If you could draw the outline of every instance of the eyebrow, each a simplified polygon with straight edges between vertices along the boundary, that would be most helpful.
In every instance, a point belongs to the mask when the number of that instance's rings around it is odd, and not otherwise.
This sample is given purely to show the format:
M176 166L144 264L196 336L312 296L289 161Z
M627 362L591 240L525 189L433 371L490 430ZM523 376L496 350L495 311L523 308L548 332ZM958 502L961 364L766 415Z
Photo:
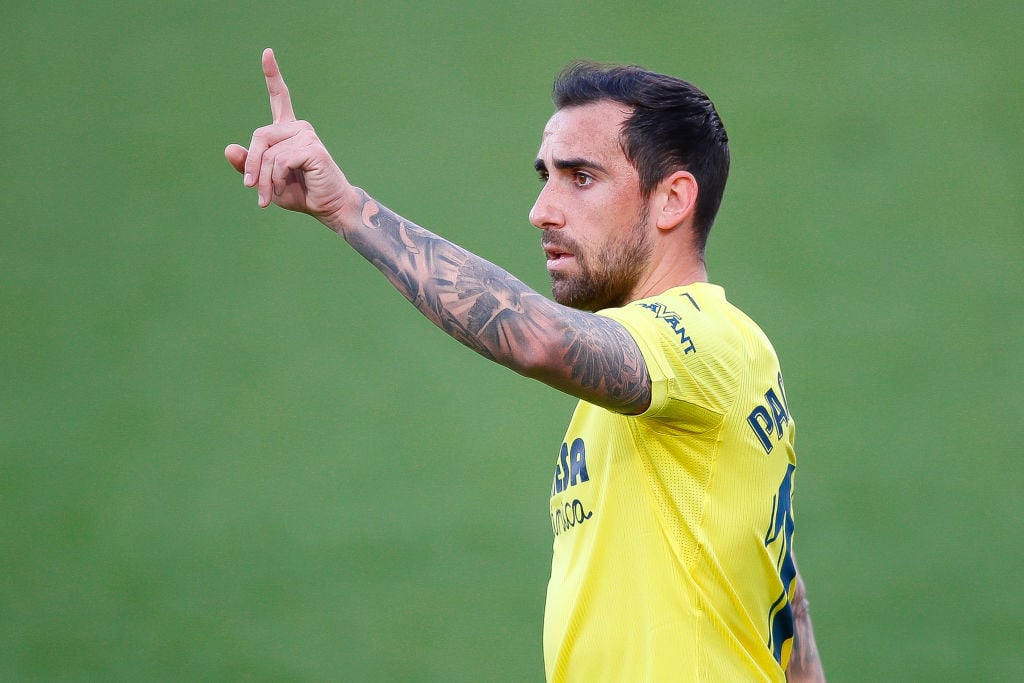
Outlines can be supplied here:
M570 158L568 159L555 159L553 162L555 169L564 170L569 170L581 168L591 169L603 173L607 173L606 169L599 163L583 158ZM539 158L534 161L534 167L539 173L547 170L546 163Z

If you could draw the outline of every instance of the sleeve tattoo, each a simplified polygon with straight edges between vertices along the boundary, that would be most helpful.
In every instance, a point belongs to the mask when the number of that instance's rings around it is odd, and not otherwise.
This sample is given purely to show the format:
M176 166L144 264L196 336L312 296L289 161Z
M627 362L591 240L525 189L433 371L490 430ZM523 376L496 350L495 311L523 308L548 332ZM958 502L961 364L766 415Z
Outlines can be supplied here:
M650 400L650 387L646 366L633 338L617 322L560 305L537 293L503 269L428 231L405 220L362 192L361 226L341 229L342 236L387 277L394 287L434 324L461 343L485 357L579 397L624 412L641 412Z

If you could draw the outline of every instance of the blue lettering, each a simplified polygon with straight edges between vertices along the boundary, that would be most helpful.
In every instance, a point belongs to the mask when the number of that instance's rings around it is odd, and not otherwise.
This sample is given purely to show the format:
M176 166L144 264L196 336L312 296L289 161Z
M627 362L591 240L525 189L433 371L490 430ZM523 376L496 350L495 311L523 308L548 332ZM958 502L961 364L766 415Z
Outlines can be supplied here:
M794 636L793 616L790 604L790 592L796 579L796 569L792 554L792 538L795 526L792 510L792 501L794 466L789 464L785 475L773 502L773 513L764 541L765 549L775 544L778 548L777 552L776 565L782 585L781 593L768 612L770 635L768 645L777 661L781 662L783 645Z
M571 449L571 467L569 485L573 486L580 482L584 482L589 481L589 476L587 471L586 462L585 446L584 442L580 437L574 440ZM565 448L563 443L563 449Z
M570 472L568 464L569 451L567 445L563 442L560 452L558 460L556 460L556 464L552 489L552 496L563 491L568 487Z
M767 454L771 453L773 446L773 440L769 437L774 436L776 440L782 440L784 428L791 421L788 404L781 373L778 374L778 394L774 388L770 388L764 393L765 404L756 406L747 417L747 421Z
M773 389L769 389L765 394L766 400L771 410L774 423L776 427L776 433L781 435L783 424L788 423L789 421L788 413L775 393Z
M551 492L552 496L566 491L569 487L589 481L589 473L587 467L585 442L580 438L576 438L570 446L563 442L556 463Z
M680 343L684 345L684 354L688 354L696 352L695 346L692 340L689 336L686 336L685 329L680 330L676 330L680 337Z
M774 432L774 423L772 418L765 406L757 405L747 418L749 424L759 439L766 453L770 453L773 448L773 445L769 435Z
M684 354L688 354L696 352L696 348L692 339L686 334L686 330L681 317L676 313L665 308L665 306L659 303L647 303L638 305L655 313L656 319L664 320L680 339L680 343L684 346Z
M551 511L551 519L552 531L556 537L565 532L584 523L588 520L593 517L593 511L588 511L580 499L575 499Z

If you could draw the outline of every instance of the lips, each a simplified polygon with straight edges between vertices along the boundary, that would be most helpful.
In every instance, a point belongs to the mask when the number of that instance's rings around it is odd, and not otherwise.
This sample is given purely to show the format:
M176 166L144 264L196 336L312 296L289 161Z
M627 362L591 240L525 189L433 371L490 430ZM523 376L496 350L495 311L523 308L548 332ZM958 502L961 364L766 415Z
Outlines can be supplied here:
M555 261L574 256L567 246L556 244L550 241L545 241L542 245L548 261Z

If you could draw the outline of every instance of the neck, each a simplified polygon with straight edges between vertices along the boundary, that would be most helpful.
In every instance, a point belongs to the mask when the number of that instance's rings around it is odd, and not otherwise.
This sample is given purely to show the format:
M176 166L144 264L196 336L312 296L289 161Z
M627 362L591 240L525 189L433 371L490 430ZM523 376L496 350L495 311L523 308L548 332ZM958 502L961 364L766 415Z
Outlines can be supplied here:
M706 282L708 278L705 264L702 258L695 257L682 263L675 263L669 264L663 261L660 268L658 264L652 264L652 268L648 275L639 282L633 291L629 300L633 301L657 295L676 287L684 286L698 282Z

